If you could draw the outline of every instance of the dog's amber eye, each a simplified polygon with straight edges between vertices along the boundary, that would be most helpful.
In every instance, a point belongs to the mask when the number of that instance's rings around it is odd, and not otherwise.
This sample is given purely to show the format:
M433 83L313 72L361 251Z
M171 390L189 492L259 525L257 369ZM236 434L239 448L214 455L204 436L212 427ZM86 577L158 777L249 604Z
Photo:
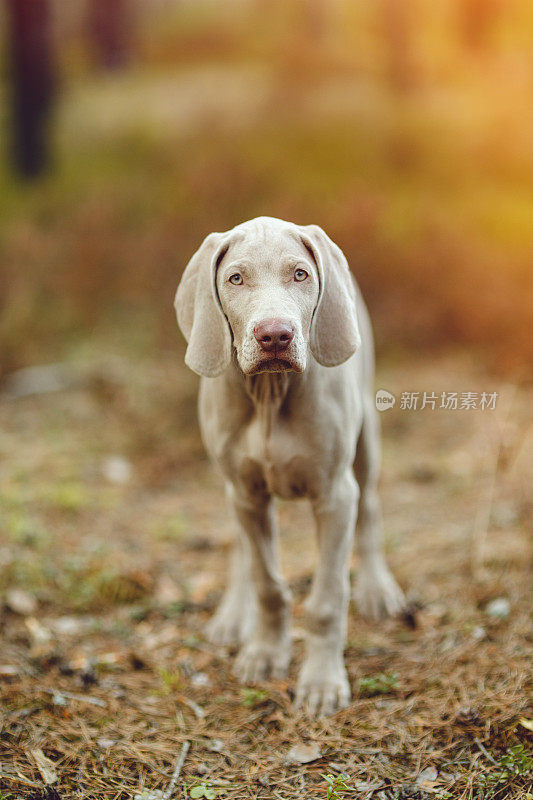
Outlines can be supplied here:
M239 273L233 273L229 278L229 282L234 285L241 285L243 282L242 274L241 276Z
M295 281L300 282L304 281L308 276L308 274L304 269L300 268L297 268L294 273L294 277Z

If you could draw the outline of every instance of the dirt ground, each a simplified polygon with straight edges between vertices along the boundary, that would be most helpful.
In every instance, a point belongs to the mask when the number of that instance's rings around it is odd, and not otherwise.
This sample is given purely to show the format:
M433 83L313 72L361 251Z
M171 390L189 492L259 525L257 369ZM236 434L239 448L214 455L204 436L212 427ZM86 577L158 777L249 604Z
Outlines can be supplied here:
M208 645L202 631L221 594L232 533L220 482L205 459L196 424L196 379L182 365L182 351L134 353L120 340L77 344L66 361L62 391L0 400L0 600L0 798L130 798L164 800L170 797L243 798L528 798L532 791L531 622L531 485L533 457L532 392L489 377L472 356L439 356L430 362L397 357L381 364L376 385L397 395L396 407L382 414L385 444L382 489L389 563L411 601L412 613L407 619L370 624L351 611L346 658L353 693L353 705L327 721L310 721L291 714L291 697L302 649L301 613L315 558L311 519L305 503L279 503L283 564L295 596L295 656L288 680L243 688L231 675L233 652ZM402 410L399 400L402 391L499 392L496 410ZM184 742L190 745L175 787L169 785Z

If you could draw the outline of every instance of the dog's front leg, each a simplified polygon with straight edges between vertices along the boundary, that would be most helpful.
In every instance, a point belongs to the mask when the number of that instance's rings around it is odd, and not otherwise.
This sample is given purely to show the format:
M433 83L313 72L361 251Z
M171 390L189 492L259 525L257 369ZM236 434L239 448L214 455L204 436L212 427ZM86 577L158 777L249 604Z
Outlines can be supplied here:
M321 498L314 503L313 508L317 525L318 543L318 563L311 591L306 603L306 624L307 634L305 659L299 675L295 705L313 715L328 715L348 705L350 700L350 690L345 667L343 653L346 638L347 616L350 590L349 579L349 563L356 517L359 489L351 470L347 470L335 483L328 495Z
M243 644L250 636L254 627L256 616L256 597L251 572L251 564L250 549L247 537L239 530L237 540L234 545L231 560L228 581L224 594L214 615L207 625L206 632L208 638L213 644L230 646Z
M243 646L237 658L235 672L242 682L257 682L271 675L277 678L284 676L289 665L291 646L290 619L291 599L289 590L280 573L278 559L277 536L271 499L267 496L254 497L241 493L234 486L230 496L242 534L247 537L250 548L252 576L255 584L258 609L255 627L250 638Z

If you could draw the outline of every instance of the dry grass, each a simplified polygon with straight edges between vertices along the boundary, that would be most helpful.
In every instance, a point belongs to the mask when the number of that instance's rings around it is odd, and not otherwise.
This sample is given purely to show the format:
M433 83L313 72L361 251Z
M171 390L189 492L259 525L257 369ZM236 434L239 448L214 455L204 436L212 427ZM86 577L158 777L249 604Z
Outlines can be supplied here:
M289 679L252 688L239 686L230 673L233 653L207 645L201 632L220 594L231 529L218 481L203 458L194 423L195 383L176 353L139 356L121 346L108 345L105 357L97 344L71 353L82 383L68 392L0 402L1 508L0 586L5 602L1 624L1 669L0 798L131 798L144 791L166 789L183 743L191 742L173 797L188 797L203 783L209 798L327 798L355 797L394 798L526 798L532 775L512 773L531 769L531 734L519 719L530 719L531 640L529 498L532 439L527 424L531 393L516 389L505 441L506 460L499 468L484 549L483 578L474 582L471 573L471 534L479 503L484 503L499 412L386 412L383 492L390 563L417 609L410 620L370 625L352 613L346 655L354 699L349 709L322 723L294 717L289 706L302 647L299 621L314 557L309 515L301 503L280 506L284 565L295 594L295 657ZM440 359L431 365L406 363L383 365L378 384L397 393L406 389L509 390L463 359ZM116 453L128 459L132 469L131 479L123 485L109 481L108 458ZM31 751L38 748L53 762L60 780L46 790ZM298 742L319 747L312 764L290 763L287 753ZM21 615L10 608L9 589L24 588L36 605ZM487 602L498 597L508 598L511 613L503 620L486 613ZM504 778L502 758L512 761ZM523 745L528 756L508 749Z

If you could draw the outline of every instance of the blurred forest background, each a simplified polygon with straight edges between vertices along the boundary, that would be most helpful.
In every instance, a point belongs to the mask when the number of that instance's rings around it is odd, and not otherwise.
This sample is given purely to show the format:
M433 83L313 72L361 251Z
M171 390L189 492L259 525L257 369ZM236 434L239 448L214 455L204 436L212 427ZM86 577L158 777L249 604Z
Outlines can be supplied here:
M523 377L533 354L531 319L533 305L533 61L531 57L533 6L529 0L229 0L217 3L206 0L9 0L2 8L0 216L0 373L64 355L71 343L100 332L117 332L143 348L164 347L177 340L171 301L182 269L205 235L263 213L322 226L343 249L371 307L381 350L432 353L450 345L482 352L492 368Z

